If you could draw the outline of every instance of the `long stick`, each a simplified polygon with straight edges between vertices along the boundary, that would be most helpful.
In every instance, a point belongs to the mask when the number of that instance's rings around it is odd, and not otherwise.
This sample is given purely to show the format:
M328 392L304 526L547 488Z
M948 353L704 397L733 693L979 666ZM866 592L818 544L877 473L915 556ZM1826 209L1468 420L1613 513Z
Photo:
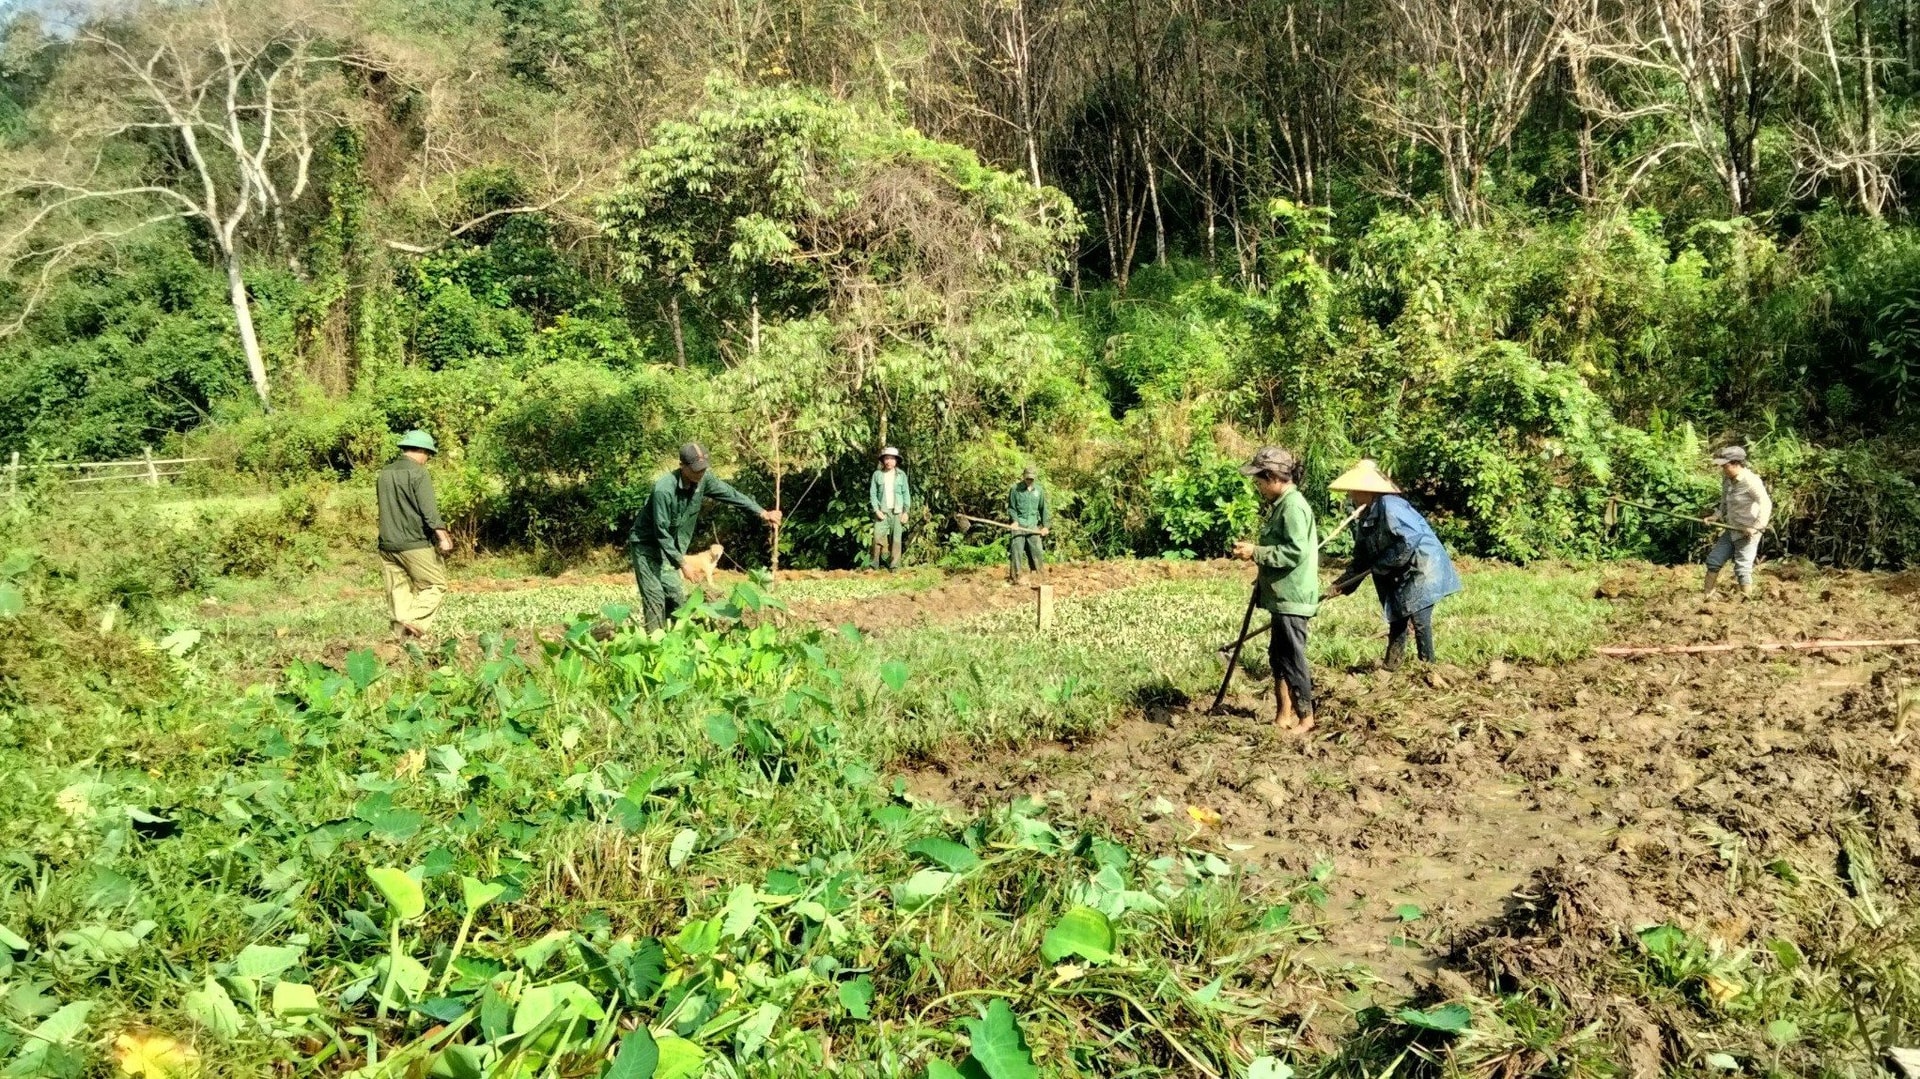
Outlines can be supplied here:
M1230 651L1237 657L1239 647L1248 641L1261 637L1273 628L1270 623L1249 633L1247 625L1243 625L1238 639L1221 647L1217 650L1224 655ZM1335 529L1322 538L1316 549L1322 549L1345 530L1363 511L1365 507L1356 507Z
M1595 648L1595 654L1612 657L1677 654L1724 653L1748 650L1765 651L1818 651L1831 649L1920 647L1920 637L1876 640L1845 640L1823 639L1783 642L1724 643L1693 645L1646 646L1614 646Z
M1250 596L1238 637L1231 647L1222 681L1209 711L1210 714L1218 712L1222 705L1237 665L1241 647L1249 637L1247 631L1258 601L1258 588L1256 584Z
M965 514L955 513L955 517L974 523L996 527L1016 534L1039 535L1038 531L1025 528L1021 526L1000 522L996 520L980 518Z
M1610 497L1615 503L1629 506L1698 524L1712 526L1719 523L1704 518L1630 500L1616 495Z

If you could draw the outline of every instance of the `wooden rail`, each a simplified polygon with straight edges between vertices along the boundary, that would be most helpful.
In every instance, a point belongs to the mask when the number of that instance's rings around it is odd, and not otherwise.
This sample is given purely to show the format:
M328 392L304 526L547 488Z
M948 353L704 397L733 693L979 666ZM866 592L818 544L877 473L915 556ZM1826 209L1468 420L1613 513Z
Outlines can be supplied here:
M46 470L53 472L50 478L65 486L107 483L142 483L151 487L161 487L162 481L186 474L186 466L211 460L205 457L155 458L147 449L141 458L116 461L50 462L33 465L22 465L18 451L12 451L6 469L5 495L9 497L18 496L21 476L27 472ZM89 491L76 493L111 493L111 491ZM66 476L66 471L80 474Z

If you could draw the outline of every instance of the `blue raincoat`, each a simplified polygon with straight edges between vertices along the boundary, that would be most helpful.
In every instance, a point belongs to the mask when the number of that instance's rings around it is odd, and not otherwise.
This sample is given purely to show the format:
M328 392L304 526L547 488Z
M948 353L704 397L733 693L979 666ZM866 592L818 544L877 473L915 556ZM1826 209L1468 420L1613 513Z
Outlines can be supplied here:
M1345 594L1365 576L1371 575L1386 618L1390 624L1437 603L1441 598L1462 591L1462 583L1443 545L1424 518L1400 495L1382 494L1361 515L1355 523L1355 551L1349 567L1335 586Z

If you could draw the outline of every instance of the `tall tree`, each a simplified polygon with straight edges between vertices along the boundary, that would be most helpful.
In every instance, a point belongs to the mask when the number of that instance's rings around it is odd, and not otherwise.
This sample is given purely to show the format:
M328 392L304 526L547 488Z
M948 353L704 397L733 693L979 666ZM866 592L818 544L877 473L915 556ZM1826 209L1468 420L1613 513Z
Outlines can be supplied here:
M32 116L33 138L0 161L0 185L12 211L0 244L9 271L32 276L12 325L17 328L62 265L83 250L165 221L183 219L198 227L226 270L231 306L250 378L263 407L270 407L270 379L255 329L244 274L250 228L285 242L287 208L307 190L319 138L349 119L351 104L341 77L345 20L341 9L310 0L265 5L226 0L190 5L138 0L77 25L61 47L67 54L52 89Z

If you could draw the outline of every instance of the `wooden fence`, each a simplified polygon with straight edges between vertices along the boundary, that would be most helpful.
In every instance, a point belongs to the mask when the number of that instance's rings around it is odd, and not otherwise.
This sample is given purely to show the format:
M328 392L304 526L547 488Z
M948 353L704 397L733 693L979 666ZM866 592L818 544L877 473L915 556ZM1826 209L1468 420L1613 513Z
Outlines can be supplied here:
M208 461L207 457L155 458L148 449L140 459L116 461L45 463L36 465L22 465L18 451L13 451L5 468L5 483L0 487L8 497L18 494L22 475L49 469L50 479L62 485L81 487L76 493L111 494L128 485L162 486L162 482L184 474L190 464ZM90 487L84 485L108 485L101 487Z

